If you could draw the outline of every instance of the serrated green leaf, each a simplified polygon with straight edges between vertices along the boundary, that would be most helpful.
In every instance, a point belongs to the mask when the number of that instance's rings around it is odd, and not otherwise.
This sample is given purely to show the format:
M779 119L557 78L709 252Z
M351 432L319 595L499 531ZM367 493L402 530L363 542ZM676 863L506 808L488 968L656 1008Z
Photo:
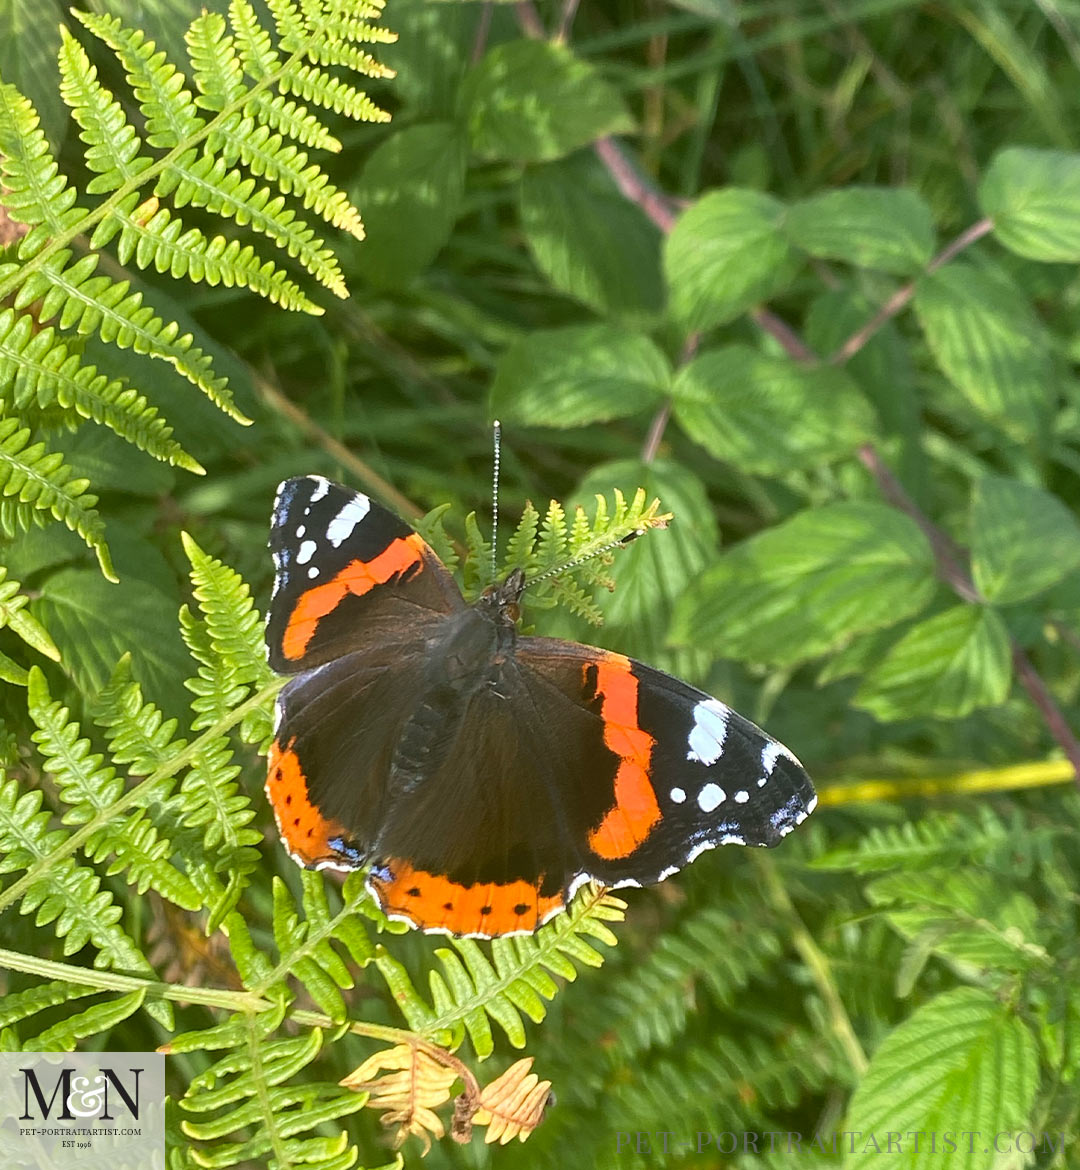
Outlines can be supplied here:
M834 458L849 457L855 447L875 434L874 411L850 376L843 370L830 366L807 367L739 344L703 352L680 370L673 385L674 415L687 434L716 457L734 464L744 471L776 476Z
M356 265L368 281L380 289L405 286L432 262L448 239L460 209L465 179L466 143L453 123L435 123L408 127L384 141L369 156L352 198L363 214L367 237L356 251Z
M907 632L867 675L852 701L884 721L918 717L961 718L979 707L999 705L1007 698L1011 681L1011 655L1007 629L999 615L991 609L973 605L958 605L919 623Z
M1007 248L1019 255L1033 260L1053 262L1080 262L1080 153L1013 147L1000 151L993 159L979 186L979 200L983 212L994 220L994 236Z
M494 46L468 75L461 95L474 151L481 157L541 161L557 159L602 136L631 132L635 126L618 93L602 78L591 64L577 58L567 47L548 42L522 39Z
M988 1164L982 1138L1001 1131L1017 1131L1026 1127L1038 1083L1038 1049L1028 1027L1009 1007L981 988L961 987L940 995L917 1010L884 1038L850 1104L844 1129L869 1134L921 1132L938 1134L937 1143L905 1141L901 1153L889 1154L890 1170L986 1170ZM844 1160L844 1170L870 1170L881 1163L881 1148L856 1142ZM953 1150L943 1144L944 1134L952 1134ZM976 1143L963 1136L965 1132L980 1136Z
M1005 604L1024 600L1059 582L1080 564L1080 526L1070 510L1054 496L1038 488L1013 479L987 475L976 481L973 494L971 520L971 549L973 576L980 593L989 600Z
M814 257L843 261L858 267L903 275L917 273L931 258L934 239L934 227L930 209L920 195L908 189L852 186L823 193L794 204L786 215L785 228L791 241Z
M672 312L687 331L702 331L732 320L751 307L769 298L789 280L791 249L782 227L785 209L779 201L764 193L736 188L708 192L680 216L665 243L664 261Z
M941 370L979 413L993 420L1018 439L1034 436L1045 423L1055 400L1056 378L1048 338L1025 295L1008 279L959 260L919 279L914 305L927 342Z
M658 314L664 303L664 284L660 262L660 232L637 206L627 200L615 187L609 175L591 152L581 152L567 159L527 170L521 182L520 201L521 223L534 258L554 287L604 315Z
M598 324L530 332L512 345L499 361L492 390L492 409L500 418L526 424L566 428L626 416L657 406L669 389L672 369L666 357L647 336L618 326Z
M671 636L673 642L755 662L793 664L831 650L856 633L887 627L922 610L936 589L933 555L925 536L910 518L880 503L835 503L804 512L724 553L719 563L691 586L677 606Z

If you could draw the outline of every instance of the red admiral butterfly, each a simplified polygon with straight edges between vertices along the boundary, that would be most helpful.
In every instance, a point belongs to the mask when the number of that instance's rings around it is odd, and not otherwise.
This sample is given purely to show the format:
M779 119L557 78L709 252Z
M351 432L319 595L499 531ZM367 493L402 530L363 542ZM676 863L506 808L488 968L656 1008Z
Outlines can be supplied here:
M812 783L795 756L752 723L706 693L618 653L551 638L522 636L516 628L517 606L527 580L519 568L469 606L438 556L407 524L372 500L318 476L283 482L275 502L269 541L277 571L266 631L271 667L294 676L280 692L266 788L285 847L301 866L350 870L369 866L368 887L386 914L427 930L484 938L533 931L567 905L579 886L591 878L611 888L657 883L718 844L774 846L808 816L817 803Z

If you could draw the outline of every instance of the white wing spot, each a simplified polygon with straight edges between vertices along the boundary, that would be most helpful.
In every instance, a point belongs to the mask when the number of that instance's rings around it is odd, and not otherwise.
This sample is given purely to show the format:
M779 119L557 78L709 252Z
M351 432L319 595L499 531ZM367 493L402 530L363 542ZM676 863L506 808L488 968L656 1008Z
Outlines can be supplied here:
M767 782L767 777L763 776L757 780L757 785L759 788L764 786Z
M697 802L702 812L711 812L727 798L724 790L714 783L707 783L698 793Z
M746 803L749 799L749 793L745 790L740 790L734 794L734 799L738 804Z
M330 487L330 481L323 477L319 476L314 476L309 478L316 486L310 497L309 503L314 503L322 499L328 494Z
M761 763L765 776L769 776L773 772L777 760L782 751L782 747L778 742L770 740L766 742L762 750L761 757Z
M714 764L722 754L727 732L730 709L715 699L700 701L693 709L694 726L689 733L687 759L700 762L708 766Z
M306 532L306 525L300 525L296 531L296 535L301 538L305 536Z
M301 545L296 558L297 563L302 565L308 563L315 552L317 547L316 542L312 540L305 540Z
M365 496L359 494L348 501L341 510L330 523L327 530L327 537L332 545L337 548L350 536L355 528L368 514L370 510L370 500Z
M735 844L740 845L745 845L745 838L739 835L729 833L724 835L720 841L721 845Z
M676 787L671 789L670 794L670 799L676 803L681 803L685 801L686 797L685 791L682 788Z
M309 579L314 579L318 577L320 572L318 566L312 565L308 571L308 575Z

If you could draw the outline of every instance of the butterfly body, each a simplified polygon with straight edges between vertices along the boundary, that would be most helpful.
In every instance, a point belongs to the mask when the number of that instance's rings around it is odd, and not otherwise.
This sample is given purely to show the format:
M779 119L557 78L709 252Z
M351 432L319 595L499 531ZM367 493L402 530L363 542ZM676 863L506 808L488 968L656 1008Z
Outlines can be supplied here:
M271 665L293 676L281 693L266 789L286 848L302 865L349 870L369 866L368 887L387 913L428 930L483 937L530 932L566 906L576 889L589 878L610 886L651 884L670 875L703 850L727 843L774 845L812 812L816 799L807 774L788 750L715 699L666 674L604 649L519 634L516 617L526 576L518 569L469 606L437 556L409 526L368 498L314 476L283 483L275 505L270 541L278 574L266 632Z

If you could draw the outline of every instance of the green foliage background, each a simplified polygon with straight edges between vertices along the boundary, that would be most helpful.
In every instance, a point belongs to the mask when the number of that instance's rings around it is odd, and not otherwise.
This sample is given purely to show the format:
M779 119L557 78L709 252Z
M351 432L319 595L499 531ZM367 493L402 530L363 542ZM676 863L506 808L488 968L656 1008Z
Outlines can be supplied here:
M1068 1167L1080 1159L1080 807L1075 782L1080 714L1080 280L1080 4L887 0L494 4L390 0L385 13L360 3L86 0L78 20L50 0L0 0L0 141L8 210L30 230L0 255L0 710L7 777L0 792L3 1047L149 1049L170 1043L170 1165L377 1166L391 1159L376 1115L337 1081L376 1050L410 1035L451 1049L485 1082L526 1050L558 1099L525 1145L435 1142L429 1166L619 1166ZM504 421L503 514L526 516L508 555L548 561L634 528L641 512L618 513L613 490L657 496L675 520L622 550L614 565L552 590L528 616L540 632L598 641L688 677L766 726L799 754L820 786L823 808L774 855L720 849L656 890L630 892L628 913L595 897L535 939L486 947L389 931L359 883L299 872L276 842L260 785L274 684L262 660L259 613L270 594L267 515L279 479L315 471L355 484L416 521L449 559L464 547L466 585L483 583L492 416ZM953 1131L958 1150L882 1152L833 1132ZM797 1156L766 1138L732 1152L722 1133L828 1134ZM164 65L123 30L138 27L198 87L180 102ZM959 1132L1050 1134L995 1155ZM378 44L345 21L349 13L400 36ZM546 507L550 497L590 507L589 524Z

